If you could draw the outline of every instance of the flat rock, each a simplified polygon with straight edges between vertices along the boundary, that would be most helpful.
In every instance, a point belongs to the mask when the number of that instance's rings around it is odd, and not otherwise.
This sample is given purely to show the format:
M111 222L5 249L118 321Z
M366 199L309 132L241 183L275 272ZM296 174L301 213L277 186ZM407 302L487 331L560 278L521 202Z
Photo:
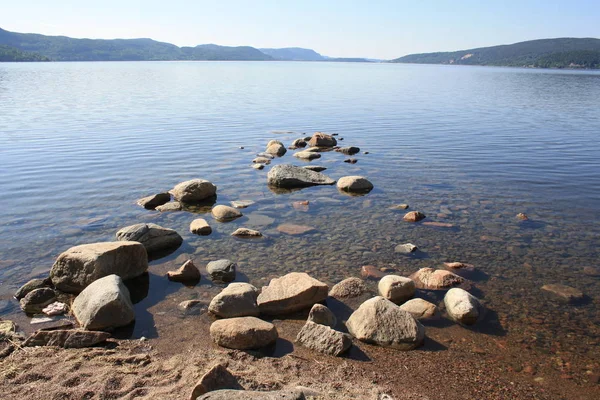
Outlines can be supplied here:
M269 185L281 188L298 188L319 185L334 185L336 181L321 173L313 171L300 167L292 165L277 165L270 170L267 176L267 181Z
M133 241L142 243L149 254L171 249L175 249L182 245L183 239L175 230L167 228L151 223L140 223L120 229L116 234L117 241Z
M218 205L213 207L211 213L215 219L221 222L231 221L242 216L243 215L238 209L231 207L223 205Z
M163 205L171 200L171 195L167 192L163 192L165 193L160 193L139 199L136 203L146 209L153 210L157 207Z
M36 289L47 287L49 287L52 281L48 278L43 279L33 279L29 281L22 286L18 289L14 296L17 300L21 300L24 297L30 292Z
M373 185L370 181L365 178L361 176L346 176L339 179L337 183L338 189L343 191L350 192L359 192L363 193L371 191L373 189Z
M169 202L162 205L156 207L155 210L162 212L179 211L183 210L183 206L179 201L175 201L173 202Z
M264 287L258 297L257 302L261 313L269 315L276 315L290 313L310 307L317 303L326 299L328 292L328 286L324 283L317 280L304 273L293 272L278 278L272 279L268 286Z
M209 181L201 179L195 179L183 182L182 182L175 186L170 192L177 201L184 203L197 203L215 196L216 195L217 187Z
M569 302L573 302L580 301L584 299L584 294L579 290L575 288L566 285L560 284L545 284L541 289L545 291L549 292Z
M423 342L425 334L425 329L409 312L405 311L390 301L380 296L378 296L364 302L350 317L346 323L347 328L352 335L363 342L374 344L385 347L395 348L401 350L410 350L415 348Z
M360 148L352 146L348 146L350 147L344 147L338 148L334 151L347 155L352 155L356 154L360 152Z
M458 262L444 262L445 267L449 269L449 270L473 272L475 269L474 265L466 263Z
M404 210L409 208L409 205L407 204L398 204L390 207L390 209L395 210Z
M220 260L212 261L207 264L206 268L211 278L211 280L219 282L230 282L234 280L236 275L237 264L236 263L226 259L222 259Z
M309 313L307 321L308 321L334 328L337 324L337 320L335 316L331 310L327 307L321 304L316 303L318 304L314 304Z
M255 202L251 200L238 200L234 201L231 201L230 203L232 207L241 209L246 208L254 204L255 204Z
M254 230L246 228L237 228L231 235L231 236L243 238L252 238L263 237L262 233L256 230Z
M168 271L167 276L169 280L177 282L189 282L198 281L201 279L201 275L198 269L194 264L192 260L187 260L177 271Z
M202 314L207 311L207 304L201 300L193 299L180 302L177 307L181 311L186 315L198 315Z
M412 253L418 250L418 247L411 243L407 243L405 244L401 244L396 246L394 250L397 253L407 254Z
M241 350L256 349L266 346L276 341L278 337L277 331L274 325L265 321L249 316L251 317L243 317L223 319L213 322L210 327L210 335L213 341L220 346L228 348Z
M321 154L317 152L301 151L299 152L293 153L294 157L305 160L311 160L321 158Z
M299 211L306 212L309 210L309 204L310 204L308 200L304 200L306 201L296 201L292 203L292 205L294 209Z
M303 168L316 172L321 172L327 169L326 167L320 166L316 166L310 165L308 166L303 166Z
M54 290L50 288L41 288L33 290L20 300L20 307L25 313L32 314L40 313L47 306L52 303L56 302L56 294Z
M190 232L195 234L204 236L209 235L212 233L212 229L209 224L205 219L201 218L197 218L192 221L190 225Z
M435 270L431 268L422 268L410 276L411 279L415 281L416 287L420 289L444 289L459 285L465 282L465 279L447 270Z
M368 292L368 289L364 282L360 279L355 277L351 277L345 279L333 286L329 293L329 296L340 299L348 298L352 298L359 297Z
M416 288L415 283L412 279L396 275L386 275L378 282L378 290L380 295L396 304L401 304L414 297Z
M386 275L375 266L371 265L366 265L361 267L361 276L365 279L377 280Z
M308 321L299 332L296 338L296 342L306 347L324 354L335 356L338 356L348 350L352 344L350 336L324 325Z
M190 397L190 400L194 400L206 393L218 390L226 389L239 390L243 390L243 387L239 383L236 377L222 364L218 364L213 367L201 377L194 388Z
M415 319L420 320L435 319L439 318L439 314L438 307L434 304L423 299L419 298L416 298L409 300L400 306L401 309L410 313Z
M291 224L285 223L287 224L282 224L277 227L277 231L290 235L300 235L311 232L317 230L313 227L302 225Z
M250 283L239 283L231 283L211 300L208 310L213 314L222 318L230 318L248 316L259 316L259 309L257 303L257 298L260 291Z
M454 228L455 226L454 224L442 222L432 221L425 221L427 222L423 222L424 227L425 226L428 226L442 228Z
M107 340L111 335L106 332L90 331L74 329L70 330L62 330L38 331L29 336L23 344L24 347L41 346L55 346L65 348L81 348L90 347L103 342Z
M198 400L306 400L306 398L302 391L256 391L234 390L227 390L218 390L207 393L198 398Z
M257 157L252 160L252 162L255 164L264 165L268 165L271 163L271 159L266 157Z
M146 272L148 268L148 259L147 252L143 244L133 241L119 241L88 244L76 246L71 248L59 255L50 272L50 277L55 288L61 291L69 293L78 293L91 283L103 277L113 274L117 275L124 279L134 278Z
M418 211L412 211L407 213L406 213L403 218L404 221L411 222L417 222L422 220L426 218L425 214L422 213Z
M284 156L287 151L285 147L280 141L276 143L269 144L265 151L266 153L274 155L278 157Z
M472 325L476 323L482 314L483 307L481 305L478 299L466 291L460 288L451 288L446 294L444 298L444 302L446 309L446 311L451 319L465 325Z
M311 138L308 142L308 145L312 147L333 147L337 145L337 140L333 136L320 132L316 132Z
M123 283L122 279L116 275L109 275L95 281L85 288L75 299L72 305L72 310L74 315L84 329L93 330L101 330L123 326L127 325L135 319L135 315L129 292Z
M253 163L252 168L256 170L260 170L264 169L264 164L254 164Z

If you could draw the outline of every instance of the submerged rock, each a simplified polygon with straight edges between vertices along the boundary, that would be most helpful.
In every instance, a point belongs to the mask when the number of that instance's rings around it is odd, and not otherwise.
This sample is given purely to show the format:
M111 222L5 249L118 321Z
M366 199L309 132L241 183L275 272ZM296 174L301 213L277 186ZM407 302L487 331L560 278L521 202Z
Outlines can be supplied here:
M70 330L64 330L38 331L29 336L23 344L24 347L33 346L54 346L66 348L81 348L90 347L103 342L107 340L111 335L106 332L79 330L74 329Z
M331 185L336 184L334 180L321 173L312 171L304 168L291 165L277 165L270 170L267 177L268 184L275 187L286 188L298 188L319 185Z
M215 196L216 195L217 187L209 181L201 179L195 179L183 182L182 182L175 186L170 192L176 200L185 203L197 203Z
M50 288L39 288L33 290L23 297L20 301L20 307L25 313L32 314L40 313L46 307L52 303L56 302L56 294L54 290Z
M268 165L271 163L271 159L270 159L266 157L257 157L251 161L255 164L262 165Z
M560 284L545 284L541 289L545 291L549 292L569 302L575 302L580 301L584 299L584 294L579 290L575 288L566 285Z
M220 346L228 348L242 350L257 349L268 345L276 341L278 337L277 328L272 324L254 317L238 317L218 320L212 323L210 327L210 335L213 341Z
M373 184L365 178L361 176L346 176L339 179L337 183L338 189L349 192L358 192L365 193L371 191L373 188Z
M330 309L323 305L318 303L314 304L309 313L308 321L334 328L337 324L337 320L335 316Z
M192 260L187 260L177 271L168 271L167 276L169 280L179 282L189 282L198 281L201 279L201 275L198 269L194 264Z
M351 338L346 334L335 330L327 326L308 321L299 332L296 338L296 342L301 344L306 347L324 354L335 356L338 356L348 350L352 344Z
M212 233L212 229L206 220L202 218L197 218L192 221L190 225L190 232L196 234L204 236L209 235Z
M410 276L411 279L415 281L416 287L420 289L444 289L459 285L465 282L465 279L447 270L435 270L431 268L422 268Z
M232 207L237 208L246 208L250 206L255 204L255 202L251 200L238 200L234 201L231 201L230 203Z
M418 320L425 319L434 319L439 318L439 314L438 307L434 304L423 299L419 298L416 298L409 300L400 306L401 309L410 313L414 318Z
M226 259L222 259L220 260L212 261L207 264L206 268L211 278L211 280L219 282L230 282L234 280L236 275L237 264L236 263Z
M478 299L466 291L460 288L453 288L447 292L444 298L444 302L447 312L451 319L465 325L472 325L476 323L482 314L482 307Z
M231 236L243 238L252 238L263 237L262 233L256 230L254 230L246 228L237 228L231 235Z
M396 304L401 304L410 299L414 296L416 288L415 283L412 279L395 275L386 275L378 282L378 290L380 295Z
M385 274L376 267L372 265L366 265L361 267L361 276L366 279L377 280L383 277Z
M411 222L417 222L422 220L426 218L425 214L422 213L418 211L412 211L407 213L406 213L403 218L404 221Z
M325 134L320 132L316 132L311 138L308 142L308 146L319 147L333 147L337 145L337 140L333 136Z
M162 212L177 211L179 211L183 209L183 207L181 203L177 201L173 201L175 202L170 202L156 207L155 210Z
M165 250L174 249L178 248L183 242L183 238L174 230L151 223L143 223L132 225L121 229L115 234L118 241L133 241L142 243L149 255L151 254Z
M171 201L171 195L167 192L163 192L165 193L160 193L139 199L136 203L146 209L153 210L157 207L160 206Z
M329 293L329 296L340 299L358 297L368 292L368 289L364 282L360 279L355 277L352 277L345 279L333 286Z
M412 253L418 250L418 247L411 243L407 243L405 244L401 244L396 246L394 250L396 253L400 253L407 254Z
M324 283L317 280L304 273L293 272L278 278L272 279L268 286L264 287L258 297L257 302L261 313L269 315L276 315L290 313L307 308L326 299L328 294L328 286Z
M259 292L257 288L248 283L243 283L239 282L230 284L211 300L208 310L213 314L222 318L230 318L248 316L259 316L259 309L257 303L257 299Z
M293 153L294 157L305 160L311 160L321 158L321 154L317 152L301 151L299 152Z
M314 231L315 231L315 228L309 226L290 224L280 224L276 229L280 232L290 235L300 235Z
M212 208L211 213L215 219L221 222L231 221L240 217L243 215L238 209L231 207L223 205L218 205Z

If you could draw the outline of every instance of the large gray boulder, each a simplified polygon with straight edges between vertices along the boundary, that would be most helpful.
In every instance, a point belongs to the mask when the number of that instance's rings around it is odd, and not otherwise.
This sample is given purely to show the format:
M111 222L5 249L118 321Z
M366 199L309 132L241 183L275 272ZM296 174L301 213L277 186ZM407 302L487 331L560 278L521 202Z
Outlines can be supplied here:
M116 234L117 240L122 241L134 241L142 243L149 254L155 253L161 251L178 248L182 244L183 239L175 230L167 228L151 223L140 223L120 229Z
M280 278L272 279L268 286L264 287L258 297L257 302L261 313L272 315L291 313L297 311L313 306L313 305L326 299L328 294L328 286L324 283L317 280L304 273L292 272Z
M72 310L74 315L84 329L93 330L103 330L127 325L135 319L134 309L130 299L130 293L119 276L115 275L110 275L95 281L85 288L75 299L72 305Z
M422 324L415 320L413 316L408 312L403 310L392 302L380 296L378 296L364 302L356 311L354 311L346 323L347 328L352 335L363 342L394 348L401 350L410 350L419 346L424 341L425 330Z
M324 174L293 165L277 165L270 170L267 177L268 185L281 188L298 188L319 185L331 185L335 184L335 181Z
M321 324L308 321L299 332L296 338L296 342L301 344L306 347L322 353L334 356L338 356L348 350L352 343L351 339L348 335Z
M451 319L465 325L472 325L476 323L482 315L483 308L478 299L463 289L459 288L451 288L446 294L444 298L444 302L447 312Z
M210 325L210 335L214 342L220 346L232 349L246 350L251 349L257 349L268 345L276 341L278 337L277 330L273 324L254 317L241 317L217 320Z
M216 195L217 187L209 181L201 179L195 179L183 182L182 182L175 186L170 192L176 200L185 203L196 203L212 197Z
M132 241L119 241L88 244L76 246L71 248L59 255L50 272L50 277L55 288L61 291L71 293L79 293L87 286L96 280L114 273L124 279L134 278L146 272L148 268L148 256L145 248L141 243Z
M212 299L208 309L211 313L222 318L230 318L246 316L259 316L259 309L257 303L258 289L249 283L243 283L239 282L230 284Z

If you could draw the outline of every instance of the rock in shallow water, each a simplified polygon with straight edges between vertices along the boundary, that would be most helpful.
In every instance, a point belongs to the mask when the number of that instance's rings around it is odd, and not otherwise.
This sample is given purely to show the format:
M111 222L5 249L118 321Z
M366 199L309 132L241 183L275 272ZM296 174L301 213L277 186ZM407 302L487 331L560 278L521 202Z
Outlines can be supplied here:
M136 203L146 209L153 210L157 207L169 202L171 199L170 193L166 192L164 193L160 193L139 199Z
M229 260L225 259L220 260L212 261L207 264L206 268L211 278L211 280L219 282L230 282L234 280L236 275L237 264Z
M231 236L243 238L254 238L263 237L262 233L256 230L254 230L246 228L237 228L231 235Z
M311 160L321 158L321 154L320 154L316 152L303 151L293 153L294 157L305 160Z
M405 244L401 244L396 246L394 250L396 253L400 253L407 254L415 252L418 248L418 247L411 243L407 243Z
M241 350L256 349L266 346L276 341L278 337L277 331L274 325L254 317L238 317L218 320L212 323L210 327L210 335L213 341L220 346L228 348Z
M211 300L209 307L209 311L216 316L223 318L230 318L248 316L259 316L259 311L257 303L257 298L260 291L250 283L231 283Z
M339 179L337 183L337 187L341 190L347 192L356 192L365 193L371 191L373 188L373 184L365 178L361 176L346 176Z
M177 211L179 211L183 209L183 207L181 203L177 201L173 202L170 202L156 207L155 210L162 212Z
M298 188L319 185L334 185L336 181L321 173L309 170L305 168L299 167L292 165L277 165L270 170L267 176L267 181L270 186L282 188Z
M212 229L206 220L202 218L197 218L192 221L190 225L190 232L196 234L204 236L209 235L212 233Z
M174 230L168 228L164 228L158 225L151 223L143 223L132 225L121 229L115 234L118 241L133 241L142 243L149 254L171 249L176 249L182 244L183 238Z
M422 213L418 211L412 211L407 213L406 213L403 218L404 221L411 222L417 222L422 220L426 218L425 214Z
M317 280L304 273L293 272L278 278L272 279L268 286L264 287L258 297L257 302L261 313L269 315L276 315L290 313L307 308L326 299L328 294L328 286L324 283Z
M415 281L416 287L420 289L444 289L459 285L465 282L465 279L447 270L435 270L431 268L422 268L410 276L411 279Z
M333 147L337 145L337 140L333 136L325 134L326 133L316 132L311 138L308 142L308 145L314 147Z
M216 195L217 187L209 181L201 179L195 179L183 182L182 182L175 186L170 192L176 200L185 203L196 203L212 197Z
M220 222L224 222L231 221L240 217L243 215L238 209L231 207L223 205L218 205L213 208L211 212L214 218Z
M177 271L168 271L167 276L169 280L177 282L192 282L201 280L201 275L198 269L194 264L192 260L187 260Z
M558 284L549 284L542 286L542 290L552 293L560 298L569 302L575 302L580 301L584 299L584 294L579 290L575 288L566 285Z
M52 281L48 278L43 279L33 279L29 281L22 286L18 289L14 296L17 300L21 300L24 297L30 292L36 289L47 287L49 287Z
M277 227L277 231L290 235L300 235L311 232L315 230L315 228L309 226L290 224L282 224Z
M396 304L401 304L410 299L414 296L416 288L415 283L412 279L395 275L386 275L378 282L378 290L380 295Z
M348 350L352 344L351 338L346 334L335 330L327 326L308 321L299 332L296 338L296 342L301 344L306 347L322 353L334 356L338 356Z
M400 306L401 309L410 313L414 318L418 320L425 319L435 319L439 317L438 309L436 305L425 300L420 298L416 298L409 300Z
M351 277L343 280L332 287L329 293L329 296L340 299L347 298L351 298L358 297L369 291L365 284L361 279L355 277Z
M451 319L465 325L473 325L478 321L482 314L483 308L478 299L463 289L457 288L451 288L446 294L444 298L444 302L447 312Z
M26 313L31 314L40 313L46 307L52 303L56 301L56 294L54 290L50 288L40 288L33 290L20 300L20 306L22 310Z

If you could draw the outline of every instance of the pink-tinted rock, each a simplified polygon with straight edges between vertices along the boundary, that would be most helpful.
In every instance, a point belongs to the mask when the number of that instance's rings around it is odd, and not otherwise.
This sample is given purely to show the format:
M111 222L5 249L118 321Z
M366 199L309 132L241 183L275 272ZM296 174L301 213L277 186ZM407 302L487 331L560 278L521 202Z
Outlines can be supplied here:
M277 231L290 235L300 235L311 232L315 230L315 228L308 226L303 225L287 224L282 224L277 227Z
M411 222L417 222L422 220L427 217L422 213L418 211L412 211L407 213L406 213L403 218L404 221Z
M409 276L414 280L417 288L424 289L443 289L461 285L465 280L461 277L447 270L435 270L431 268L423 268Z

